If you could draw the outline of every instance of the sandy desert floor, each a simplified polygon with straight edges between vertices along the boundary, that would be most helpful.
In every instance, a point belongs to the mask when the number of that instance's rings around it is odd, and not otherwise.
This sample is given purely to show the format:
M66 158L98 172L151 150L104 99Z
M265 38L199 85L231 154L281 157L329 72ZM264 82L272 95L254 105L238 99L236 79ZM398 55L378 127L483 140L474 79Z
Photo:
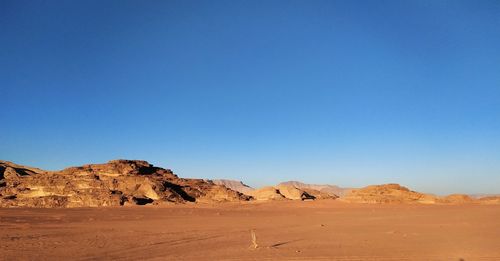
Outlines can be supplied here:
M133 260L145 259L158 260L456 260L500 260L500 206L464 205L460 206L406 205L374 205L352 204L326 200L311 202L285 202L203 205L177 205L162 207L134 207L83 209L0 209L0 260L85 260L108 259ZM250 229L254 229L257 237L258 249L251 248Z

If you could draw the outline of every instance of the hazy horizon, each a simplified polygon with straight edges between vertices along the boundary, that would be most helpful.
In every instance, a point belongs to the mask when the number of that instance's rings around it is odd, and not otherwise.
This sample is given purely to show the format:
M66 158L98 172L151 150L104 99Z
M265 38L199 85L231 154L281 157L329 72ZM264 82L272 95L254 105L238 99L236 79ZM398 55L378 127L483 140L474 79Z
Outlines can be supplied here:
M0 1L0 69L0 90L1 98L0 159L51 170L90 163L101 163L118 158L146 160L155 165L171 169L181 177L220 178L240 180L255 187L293 180L309 183L357 187L373 184L398 183L418 191L438 194L459 193L500 193L500 15L500 2L496 1L191 1L136 2L131 1Z

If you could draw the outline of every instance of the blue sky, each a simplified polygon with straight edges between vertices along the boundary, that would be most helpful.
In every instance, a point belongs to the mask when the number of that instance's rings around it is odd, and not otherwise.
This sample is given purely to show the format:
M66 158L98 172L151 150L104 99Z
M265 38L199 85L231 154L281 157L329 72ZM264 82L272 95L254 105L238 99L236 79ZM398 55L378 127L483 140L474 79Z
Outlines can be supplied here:
M500 2L496 1L0 1L0 119L0 159L50 169L120 158L145 159L156 165L170 168L183 177L223 178L238 179L256 187L288 180L356 186L393 182L400 183L416 190L441 194L454 192L471 193L500 193Z

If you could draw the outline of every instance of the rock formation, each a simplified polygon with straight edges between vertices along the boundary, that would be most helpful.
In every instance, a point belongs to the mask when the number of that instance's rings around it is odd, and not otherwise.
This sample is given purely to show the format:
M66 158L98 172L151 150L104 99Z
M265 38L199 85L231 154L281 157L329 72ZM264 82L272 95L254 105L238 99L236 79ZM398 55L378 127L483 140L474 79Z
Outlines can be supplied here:
M312 187L317 185L311 185L298 182L283 182L274 187L266 187L256 190L252 188L240 181L234 180L229 180L220 179L216 180L211 180L216 184L225 186L231 189L253 197L259 200L279 200L283 199L300 200L327 199L334 199L339 197L335 194L317 190L312 188ZM293 184L302 184L305 186L296 186ZM329 186L330 185L324 186L322 188Z
M156 167L145 161L133 160L114 160L104 164L91 164L78 167L72 167L59 171L47 171L35 168L18 165L11 162L0 161L0 207L91 207L152 204L156 205L168 203L203 202L247 201L253 198L259 200L295 200L334 199L339 197L331 191L334 186L328 185L313 185L296 182L289 182L281 183L275 187L266 187L255 190L238 181L217 180L213 182L209 180L180 178L170 170ZM386 184L369 186L359 189L352 190L340 198L344 201L358 203L412 203L435 204L500 204L500 196L483 197L478 199L462 194L454 194L444 197L416 192L397 184ZM347 193L345 188L342 193Z
M311 200L315 199L315 197L306 192L295 187L290 185L280 185L276 187L281 195L282 194L285 198L293 200Z
M219 179L214 179L216 180L212 180L212 182L218 185L222 185L228 188L239 192L246 195L251 195L251 192L255 190L255 189L247 185L240 181L235 180Z
M285 200L286 198L280 193L278 189L274 188L275 187L267 186L269 187L265 187L258 189L257 189L251 192L251 195L254 199L259 200Z
M416 192L409 189L398 184L385 184L381 185L372 185L360 189L354 190L341 199L346 202L361 203L410 203L433 204L500 204L500 197L496 196L484 197L477 199L465 194L452 194L447 196L441 197L435 195Z
M452 194L450 195L449 195L439 199L439 202L441 203L458 204L471 203L475 200L474 199L467 195L463 194Z
M147 204L160 204L170 202L182 203L187 202L208 202L249 200L250 197L212 182L199 179L188 179L180 178L170 170L156 167L145 161L133 160L114 160L104 164L91 164L78 167L72 167L59 171L46 171L35 168L27 167L4 161L0 161L0 206L5 207L84 207L117 206L128 204L142 205Z
M280 185L276 187L267 186L253 191L249 193L254 199L259 200L286 200L284 199L293 200L310 200L319 199L334 198L324 194L318 198L312 194L316 194L318 195L321 193L318 191L314 191L314 193L309 193L303 190L297 188L293 186L284 185Z
M433 195L425 194L409 190L409 189L398 184L385 184L383 185L373 185L352 191L343 198L344 201L358 203L417 203L432 204L438 202L439 198Z
M328 193L321 191L313 189L307 188L302 188L301 190L314 197L314 199L335 199L339 198L338 196L332 193Z
M482 204L500 204L500 196L485 196L487 197L482 197L478 199L479 203Z

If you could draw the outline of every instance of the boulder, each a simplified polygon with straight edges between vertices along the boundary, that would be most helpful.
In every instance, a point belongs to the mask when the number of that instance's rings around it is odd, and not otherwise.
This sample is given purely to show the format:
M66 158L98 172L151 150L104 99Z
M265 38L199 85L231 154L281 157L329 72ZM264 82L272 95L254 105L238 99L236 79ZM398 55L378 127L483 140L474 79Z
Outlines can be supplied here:
M257 189L251 192L251 195L254 199L259 200L285 200L286 198L280 193L278 189L274 188L275 187L267 186L269 187L265 187L258 189Z
M312 200L316 198L303 190L301 190L293 186L287 185L278 185L277 188L280 194L284 196L285 198L293 200Z

